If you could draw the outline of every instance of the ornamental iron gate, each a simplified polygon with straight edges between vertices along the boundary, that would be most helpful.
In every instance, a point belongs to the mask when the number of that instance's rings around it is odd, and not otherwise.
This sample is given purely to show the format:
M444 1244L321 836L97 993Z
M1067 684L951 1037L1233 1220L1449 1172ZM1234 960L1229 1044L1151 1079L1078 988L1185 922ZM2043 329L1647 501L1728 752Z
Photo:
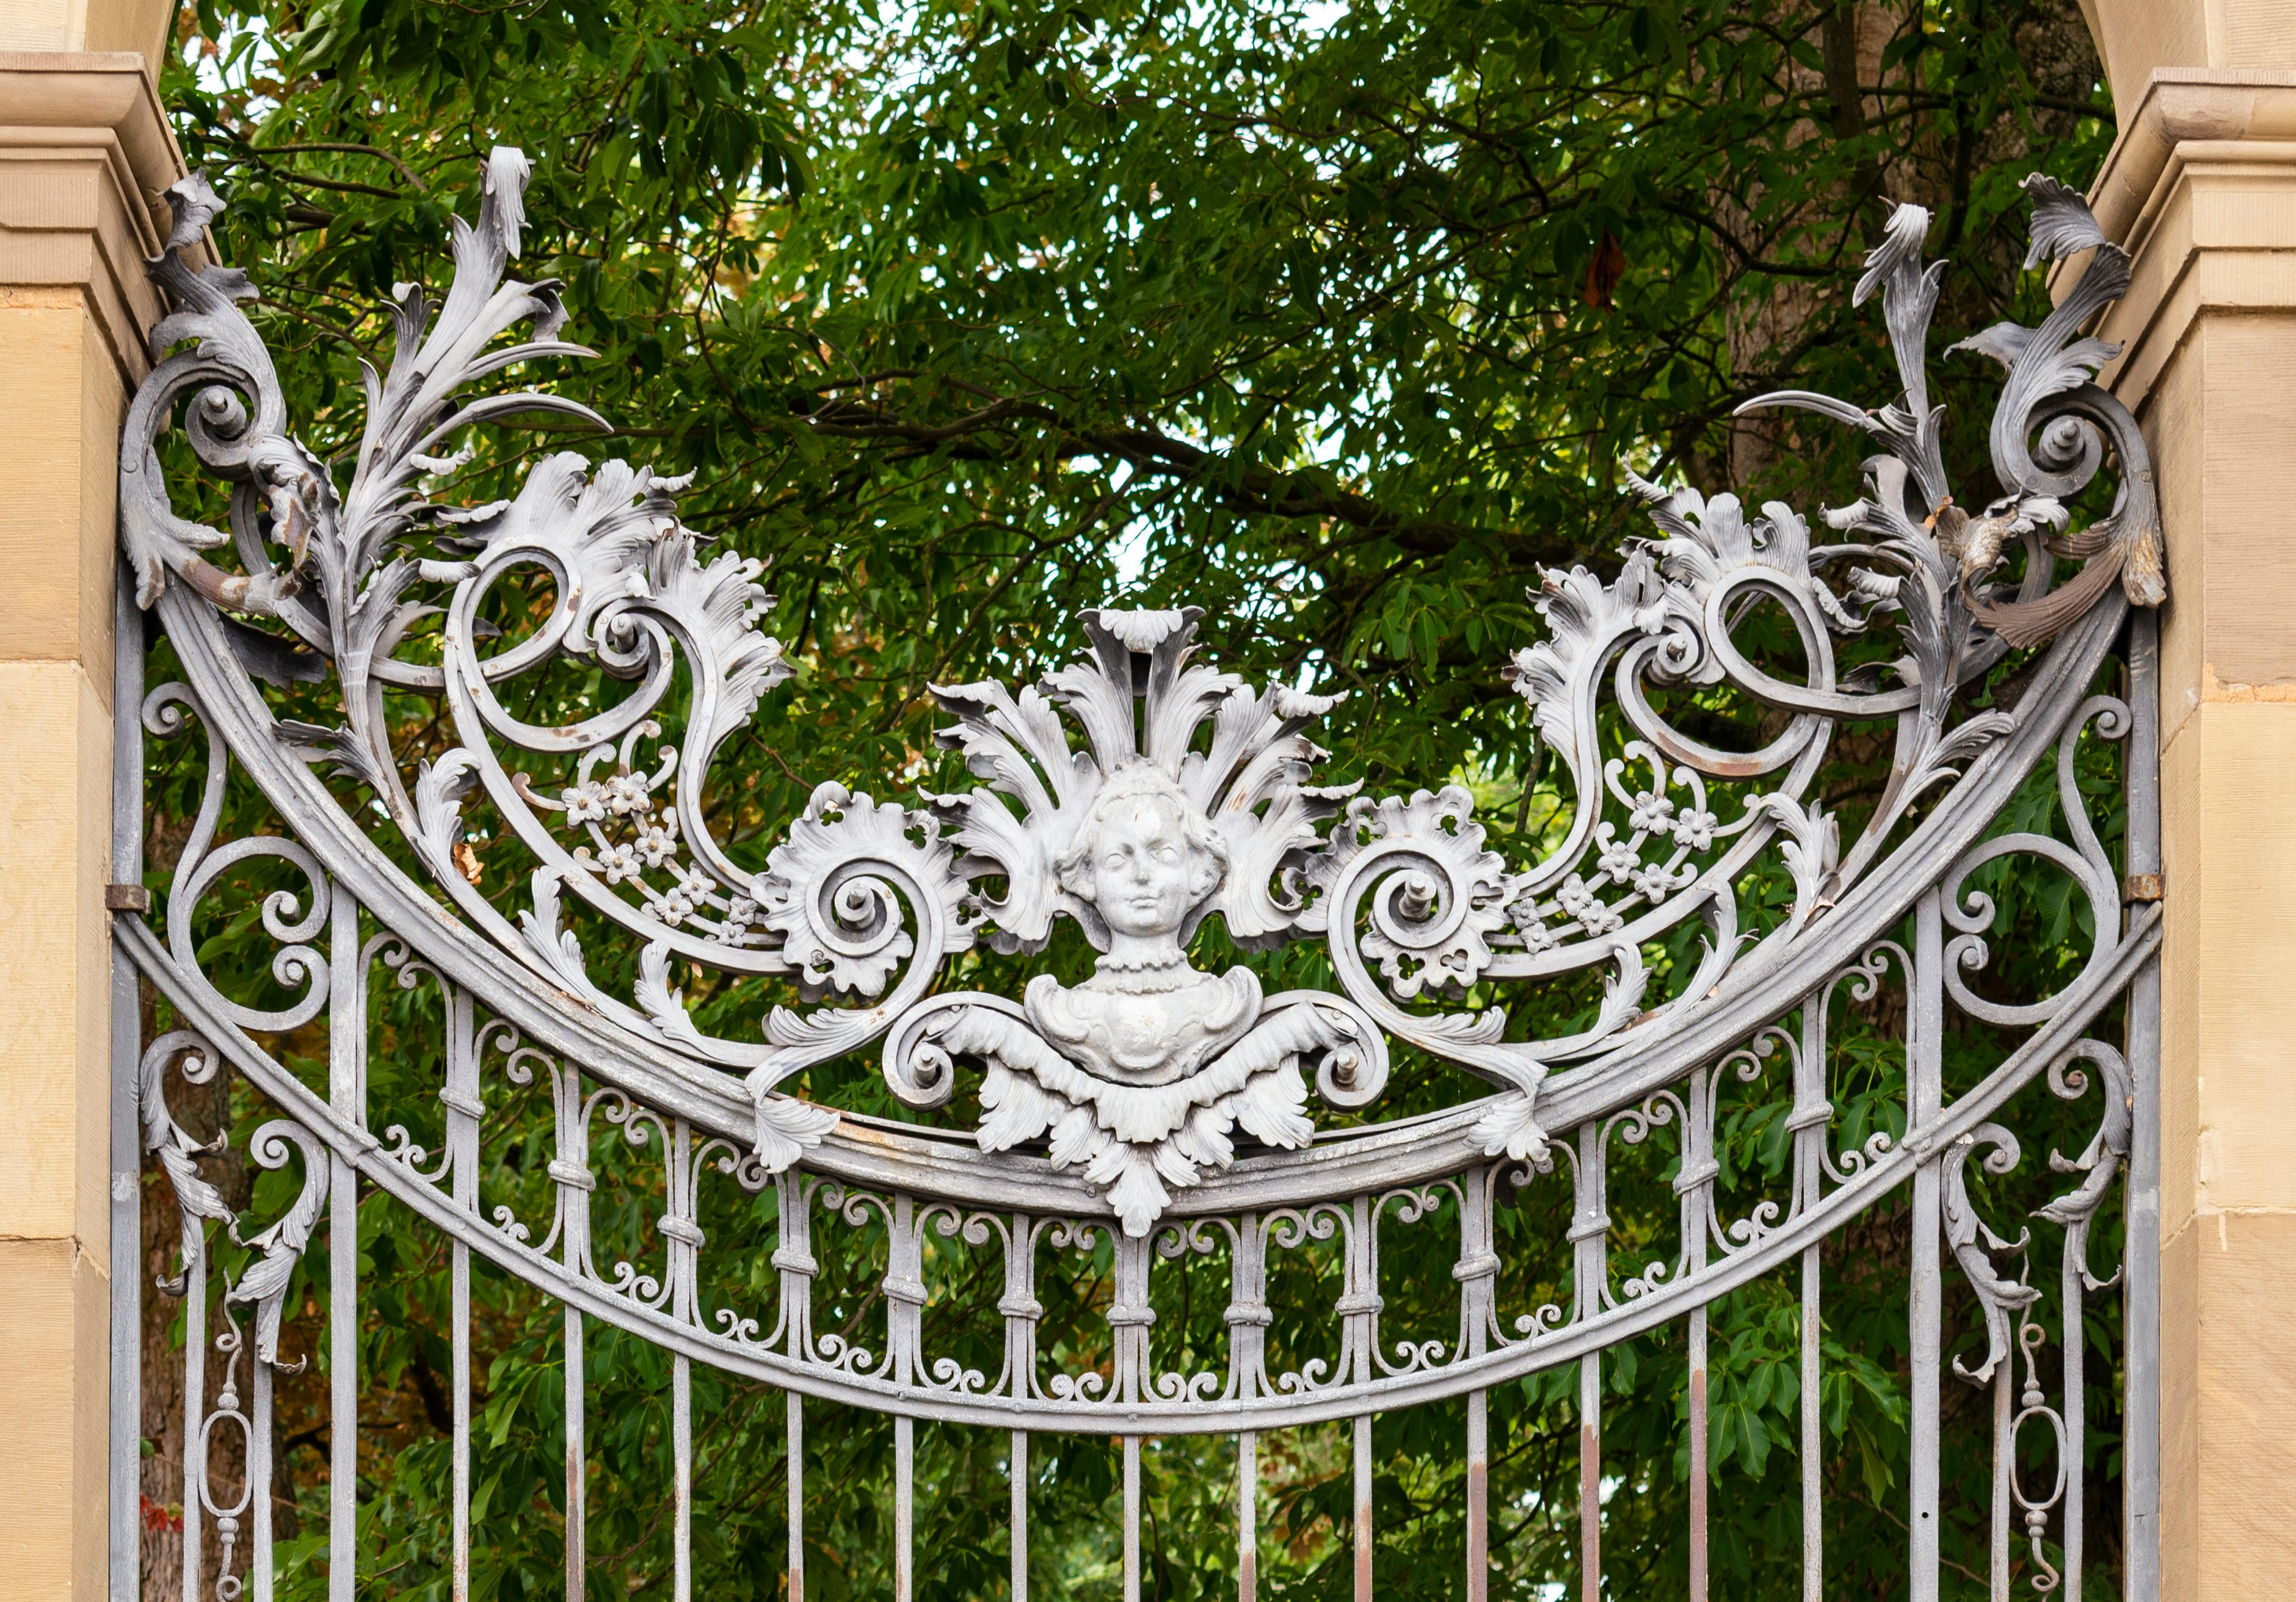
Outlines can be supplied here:
M1822 1251L1854 1224L1903 1243L1904 1576L1924 1602L1941 1573L2008 1593L2154 1595L2158 858L2153 616L2163 552L2144 443L2127 411L2092 382L2113 350L2079 331L2128 280L2079 198L2030 179L2029 265L2089 254L2063 303L2036 330L2002 323L1968 343L2007 370L1988 438L2002 494L1977 514L1952 495L1924 366L1941 265L1924 266L1925 212L1899 206L1857 287L1887 322L1897 396L1879 408L1784 392L1748 408L1799 408L1865 432L1877 452L1824 539L1788 507L1631 481L1654 527L1611 576L1550 573L1544 637L1505 667L1572 802L1527 862L1488 848L1467 789L1374 796L1316 781L1331 697L1254 685L1201 660L1195 611L1088 611L1075 662L1037 684L935 688L974 785L886 799L824 783L758 866L719 838L708 801L728 742L791 668L760 628L760 564L709 551L677 519L673 479L571 454L540 460L513 500L475 508L435 500L457 431L516 412L592 415L552 394L464 396L471 381L537 356L587 355L559 333L557 288L504 277L518 252L526 163L497 151L476 225L454 224L455 282L438 303L403 285L388 372L368 372L365 432L347 485L290 434L242 273L194 264L218 200L198 177L171 191L176 225L151 270L175 309L151 334L155 364L126 425L116 936L115 1257L140 1262L143 1166L156 1165L181 1217L176 1268L152 1314L178 1320L182 1598L275 1589L277 1382L316 1354L324 1377L326 1590L359 1595L360 1253L325 1249L380 1204L416 1219L451 1280L452 1588L466 1590L474 1539L472 1286L476 1265L562 1306L565 1596L585 1594L591 1343L601 1325L667 1354L673 1595L693 1585L694 1364L786 1394L787 1595L802 1596L808 1557L806 1402L890 1414L891 1590L911 1597L918 1423L994 1433L1010 1476L1010 1595L1026 1596L1033 1438L1048 1433L1120 1442L1122 1595L1141 1596L1143 1454L1183 1435L1234 1438L1232 1559L1246 1600L1264 1583L1259 1465L1270 1433L1336 1423L1358 1598L1372 1593L1375 1527L1373 1417L1441 1402L1461 1408L1461 1590L1480 1602L1495 1564L1489 1397L1547 1371L1576 1374L1577 1559L1591 1600L1620 1498L1604 1476L1604 1362L1639 1336L1680 1352L1687 1463L1713 1461L1710 1307L1766 1276L1795 1286L1802 1595L1826 1594ZM2002 874L2062 875L2072 925L2088 947L2051 995L2010 1000L1984 985ZM114 1595L138 1587L138 1276L116 1277ZM204 772L154 908L142 888L147 762ZM1100 954L1090 978L1037 974L1019 996L970 987L978 952L1042 953L1067 921ZM1970 1563L1948 1559L1947 1426L1969 1427L1992 1467ZM1820 798L1844 731L1890 752L1886 783L1854 839ZM1246 952L1303 944L1326 958L1329 984L1268 993L1257 970L1194 966L1200 927ZM228 533L172 507L159 447L180 408L191 454L230 488ZM758 977L791 983L746 1037L709 1033L686 991ZM1586 980L1584 1026L1551 1038L1512 1027L1501 999ZM1709 1500L1726 1475L1687 1474L1688 1594L1710 1594ZM2120 1528L2095 1525L2092 1422L2118 1415ZM1718 1130L1775 1111L1775 1162L1749 1170L1718 1147ZM1752 748L1718 748L1697 713L1732 699L1765 714ZM1443 1110L1388 1117L1403 1077L1482 1083ZM910 1117L839 1108L864 1051ZM136 607L163 627L183 679L148 691ZM264 1208L226 1201L217 1165L287 1175ZM217 930L262 939L264 971L219 977ZM229 787L269 811L266 830L220 838ZM429 744L408 750L386 702L427 698ZM2020 1108L2079 1132L2038 1155L2020 1146ZM1454 1309L1438 1326L1397 1328L1401 1287ZM1792 670L1746 643L1751 618L1782 619ZM2077 498L2116 462L2111 509L2075 528ZM1838 1025L1853 1009L1888 1049L1848 1052ZM525 722L538 693L572 695L573 722ZM2116 1295L2117 1348L2082 1336Z

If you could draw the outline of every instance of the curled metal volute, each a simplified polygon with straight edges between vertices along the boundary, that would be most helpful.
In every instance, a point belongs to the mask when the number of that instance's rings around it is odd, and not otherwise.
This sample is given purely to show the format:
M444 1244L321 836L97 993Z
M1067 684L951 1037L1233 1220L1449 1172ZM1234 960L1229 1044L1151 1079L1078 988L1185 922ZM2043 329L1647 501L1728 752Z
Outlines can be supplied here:
M2097 1068L2101 1084L2097 1129L2084 1150L2073 1158L2052 1150L2049 1166L2057 1173L2080 1176L2078 1186L2036 1209L2035 1215L2062 1225L2067 1232L2067 1255L2086 1287L2094 1293L2118 1282L2119 1273L2099 1277L2089 1265L2088 1245L2092 1225L2129 1156L2136 1089L2127 1059L2117 1049L2099 1040L2079 1040L2050 1067L2048 1081L2052 1092L2069 1101L2083 1095L2087 1084L2077 1064L2087 1062Z
M219 1058L214 1048L193 1031L176 1030L158 1036L144 1050L138 1066L138 1106L144 1151L159 1161L174 1193L179 1218L178 1273L158 1280L160 1288L172 1296L184 1294L193 1264L204 1255L204 1227L210 1222L231 1226L234 1215L217 1188L198 1172L197 1159L217 1149L227 1131L205 1144L196 1140L175 1120L165 1096L166 1069L176 1065L187 1083L203 1083L213 1075Z
M167 190L176 224L160 256L147 263L147 272L172 306L147 339L154 365L131 401L120 439L120 527L122 543L136 576L137 604L149 609L169 573L226 609L265 613L296 585L295 571L313 547L332 536L336 511L332 487L316 458L288 437L285 397L267 349L238 306L257 294L245 272L193 261L207 221L224 208L203 174L193 174ZM201 463L226 479L247 482L266 497L275 539L291 552L288 571L250 576L227 574L198 553L226 543L227 535L179 518L173 511L155 444L184 401L184 427Z
M2030 1243L2030 1232L2021 1232L2015 1240L2004 1239L1987 1224L1968 1194L1965 1167L1968 1158L1983 1148L1982 1166L1990 1173L2004 1174L2016 1167L2020 1153L2014 1135L1997 1124L1982 1123L1950 1144L1939 1158L1942 1169L1941 1205L1943 1238L1979 1301L1987 1336L1987 1354L1973 1369L1957 1356L1953 1361L1954 1371L1972 1384L1985 1384L2012 1352L2011 1313L2033 1304L2041 1294L2028 1283L2002 1276L1993 1261L1996 1254L2023 1254Z
M1024 1017L1020 1008L1003 998L964 993L942 993L906 1010L887 1034L881 1052L882 1071L889 1089L905 1105L921 1111L935 1110L948 1104L956 1089L956 1071L949 1050L939 1038L955 1020L956 1012L978 1007L1004 1011L1016 1018Z
M278 1344L284 1301L292 1276L308 1244L329 1192L330 1169L325 1144L298 1121L274 1118L255 1129L248 1151L259 1166L275 1171L299 1157L304 1179L294 1200L278 1219L252 1237L241 1237L234 1224L233 1237L262 1255L228 1291L226 1301L256 1307L255 1360L289 1373L300 1369L302 1361L283 1366L278 1360Z
M1979 510L1944 496L1923 350L1937 271L1919 260L1920 214L1900 212L1875 260L1898 404L1808 403L1878 442L1862 502L1824 517L1636 484L1652 522L1611 576L1554 575L1543 640L1515 664L1563 816L1488 835L1492 787L1432 772L1384 797L1316 782L1332 696L1244 680L1202 658L1195 611L1094 609L1078 657L1039 684L936 686L967 772L931 797L898 775L817 788L759 861L714 836L708 796L785 666L766 627L762 573L677 520L674 483L627 465L545 459L501 504L452 509L436 375L537 355L498 316L557 320L555 291L501 278L523 225L515 160L502 160L444 304L400 296L402 370L385 377L335 560L293 453L253 449L268 414L244 388L193 419L211 454L243 454L234 511L242 573L193 566L158 597L190 690L153 699L152 725L185 732L195 693L212 760L161 926L119 918L114 938L182 1025L309 1140L302 1154L582 1317L782 1393L964 1426L1131 1436L1285 1428L1481 1394L1664 1329L1800 1263L1909 1183L1928 1189L1993 1325L2024 1290L1974 1206L1966 1160L2002 1147L2015 1096L2091 1083L2128 1106L2147 1091L2079 1046L2159 948L2160 910L2092 902L2096 945L1974 1083L1930 1105L1883 1097L1854 1134L1827 1079L1832 986L1874 989L1894 930L1927 920L1903 1023L1866 1018L1883 1050L1930 1050L1937 1016L2003 1019L1965 967L1993 934L1970 872L2008 853L2105 885L2104 852L2070 764L2123 715L2088 696L2134 593L2100 578L2049 589L2043 555L2083 561L2144 523L2149 486L2122 485L2123 515L2081 529L2037 492ZM452 1155L414 1157L422 1116L367 1125L348 1050L338 1098L320 1097L271 1050L304 1008L365 1020L370 926L467 1008L439 1103ZM284 724L218 609L290 577L307 585L282 611L347 703L317 723ZM458 1192L512 1098L548 1080L550 1232ZM291 1007L234 1006L200 970L198 936L241 869L264 875L237 914L272 940ZM2036 401L2022 438L2039 474L2126 470L2118 421L2079 388ZM1106 1253L1124 1283L1044 1343L1078 1371L1039 1375L1037 1252ZM1876 825L1843 848L1825 766L1846 723L1899 740ZM2110 1100L2049 1208L2077 1267L2130 1143ZM1217 1271L1226 1243L1227 1359L1168 1356L1151 1321L1181 1276ZM743 1237L705 1184L773 1192L772 1316L719 1300ZM1792 1172L1772 1189L1733 1165L1718 1104L1748 1086L1777 1106ZM858 1231L882 1229L899 1259L862 1288L885 1334L815 1330ZM1003 1245L1006 1286L979 1330L926 1325L955 1257ZM438 691L454 737L416 764L380 739L385 685ZM1330 985L1262 995L1263 964L1201 971L1212 920L1245 951L1311 943L1295 969ZM1595 984L1603 995L1557 1039L1506 1039L1525 989ZM934 1119L863 1116L836 1059L876 1045L896 1103ZM2052 757L2065 820L2036 846L1999 821ZM520 679L570 667L608 678L605 696L523 717ZM1406 1333L1382 1299L1429 1264L1459 1314ZM2015 634L2044 646L2013 707L1965 705ZM1436 1103L1447 1080L1398 1087L1397 1041L1481 1075L1494 1090ZM421 867L374 838L374 808L311 770L312 758L358 764ZM218 842L226 765L275 815L277 833ZM1082 937L1008 994L953 989L1022 968L965 962L980 944L1020 958ZM1783 711L1756 736L1694 738L1691 704ZM1569 1164L1570 1223L1494 1209ZM1529 1262L1548 1248L1569 1255L1576 1295L1525 1308ZM1791 614L1802 682L1742 633L1759 609ZM1328 1322L1338 1361L1287 1358L1300 1317ZM1447 1187L1462 1198L1460 1252L1428 1253ZM1674 1255L1622 1227L1644 1182ZM172 1124L156 1130L161 1167L199 1164ZM284 1220L261 1238L266 1264L300 1250ZM1903 655L1873 672L1841 666L1888 641ZM1332 1268L1340 1294L1286 1300ZM1003 1338L1001 1366L954 1343ZM2047 606L1995 629L1987 608ZM437 630L435 686L414 658ZM484 425L517 396L457 414Z

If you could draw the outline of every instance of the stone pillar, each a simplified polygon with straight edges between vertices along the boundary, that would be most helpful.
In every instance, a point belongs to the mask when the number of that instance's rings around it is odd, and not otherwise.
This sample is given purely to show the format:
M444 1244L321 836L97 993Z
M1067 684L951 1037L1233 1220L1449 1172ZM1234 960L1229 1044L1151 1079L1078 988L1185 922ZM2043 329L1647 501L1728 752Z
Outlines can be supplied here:
M105 907L111 865L115 479L124 401L144 369L142 331L160 313L140 263L159 247L152 203L182 170L151 76L172 9L168 0L0 0L0 567L8 592L0 617L0 1345L8 1373L0 1401L0 1598L97 1598L106 1591L111 1087L111 955Z
M2156 454L2172 598L2162 622L2161 743L2167 942L2162 973L2161 1595L2174 1601L2296 1597L2296 537L2291 470L2296 470L2296 4L2290 0L2085 0L2111 78L2120 135L2092 194L2103 229L2134 252L2133 290L2097 331L2126 347L2104 376L2143 421Z

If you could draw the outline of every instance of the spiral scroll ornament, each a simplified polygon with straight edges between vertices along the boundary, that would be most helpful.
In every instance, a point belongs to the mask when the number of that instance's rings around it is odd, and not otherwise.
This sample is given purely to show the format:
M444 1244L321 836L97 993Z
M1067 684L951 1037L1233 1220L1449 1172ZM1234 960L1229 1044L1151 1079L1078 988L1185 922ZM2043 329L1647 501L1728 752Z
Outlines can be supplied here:
M159 733L221 718L251 772L298 821L290 837L215 843L211 790L170 905L170 950L195 970L194 909L221 871L264 857L301 881L263 905L287 1002L221 1001L235 1026L293 1028L332 1000L319 936L347 895L382 915L440 984L523 996L521 1027L613 1069L634 1097L669 1085L703 1108L734 1097L758 1174L783 1173L839 1135L839 1066L873 1048L896 1100L922 1114L967 1102L980 1157L1076 1184L1137 1241L1218 1176L1317 1144L1317 1111L1376 1108L1398 1042L1488 1083L1461 1126L1481 1157L1548 1162L1547 1100L1641 1108L1670 1042L1734 1050L1766 996L1879 939L1924 884L1948 882L1956 1004L2003 1025L2047 1021L2052 1003L1991 1003L1971 988L1991 905L1961 881L2008 854L2039 855L2076 877L2101 923L2115 901L2096 839L1944 839L1941 799L2014 781L2038 715L1968 702L2008 652L2053 644L2072 674L2123 608L2161 601L2161 535L2142 437L2094 377L2113 348L2077 331L2127 285L2127 264L2070 191L2035 176L2031 262L2090 257L2066 300L2036 329L2001 323L1964 344L2008 373L1988 436L1998 494L1963 498L1948 481L1925 351L1941 266L1922 260L1928 214L1898 206L1855 292L1880 298L1898 385L1879 407L1792 390L1747 403L1809 412L1873 438L1862 497L1817 516L1627 477L1651 524L1608 579L1581 567L1544 575L1540 637L1502 666L1551 759L1569 818L1510 862L1448 778L1382 796L1327 782L1314 732L1340 699L1283 682L1255 686L1202 660L1199 609L1086 611L1079 657L1035 683L934 685L955 787L816 785L800 814L767 827L762 863L725 838L723 755L793 669L770 633L763 567L681 520L682 477L566 452L541 456L508 500L455 504L458 437L521 412L599 422L579 404L539 390L473 396L476 381L513 366L579 356L556 284L509 278L524 228L525 158L496 151L475 224L454 224L455 280L443 298L401 288L389 371L369 372L365 433L346 474L296 441L272 359L243 311L251 281L191 257L222 200L198 177L170 192L177 224L152 274L173 299L122 445L122 536L143 602L211 650L217 680L155 694L145 715ZM1839 729L1857 723L1891 732L1887 787L1850 839L1816 785ZM1038 972L1018 996L944 987L978 950L1036 958L1065 929L1092 949L1093 977L1071 986ZM1205 973L1192 954L1210 924L1246 953L1309 943L1329 954L1330 989L1267 995L1250 963ZM178 414L200 463L234 488L228 532L177 515L154 443ZM1600 996L1567 1032L1535 1037L1509 1024L1514 990L1593 976ZM1733 750L1685 723L1683 707L1710 691L1761 707L1763 737ZM613 687L560 723L521 716L544 674L570 662ZM258 689L290 663L336 698L328 719L281 718ZM1791 678L1750 655L1738 624L1758 605L1783 616L1802 664ZM396 749L384 694L432 698L442 737L420 751ZM406 849L383 853L314 766L364 787ZM704 1012L694 997L748 979L787 984L789 1002ZM2121 476L2111 511L2082 528L2070 509L2109 461ZM1792 893L1758 918L1741 895L1766 858ZM2070 725L2118 733L2126 714L2097 703ZM510 633L488 620L517 596L544 597ZM496 840L515 846L515 875L482 860Z

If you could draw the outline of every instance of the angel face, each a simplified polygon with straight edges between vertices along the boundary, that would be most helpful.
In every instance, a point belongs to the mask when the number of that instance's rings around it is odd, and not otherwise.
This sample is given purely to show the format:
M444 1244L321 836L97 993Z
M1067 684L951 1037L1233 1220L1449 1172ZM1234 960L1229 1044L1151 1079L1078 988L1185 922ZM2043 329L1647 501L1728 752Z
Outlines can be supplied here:
M1218 837L1168 775L1149 764L1121 768L1103 789L1058 870L1064 887L1095 908L1114 938L1126 944L1143 943L1167 945L1177 955L1177 936L1193 911L1218 889L1226 872L1226 854Z
M1144 797L1102 822L1087 869L1089 897L1114 933L1139 938L1176 933L1193 905L1194 889L1202 874L1201 853L1192 848L1182 821L1160 798Z

